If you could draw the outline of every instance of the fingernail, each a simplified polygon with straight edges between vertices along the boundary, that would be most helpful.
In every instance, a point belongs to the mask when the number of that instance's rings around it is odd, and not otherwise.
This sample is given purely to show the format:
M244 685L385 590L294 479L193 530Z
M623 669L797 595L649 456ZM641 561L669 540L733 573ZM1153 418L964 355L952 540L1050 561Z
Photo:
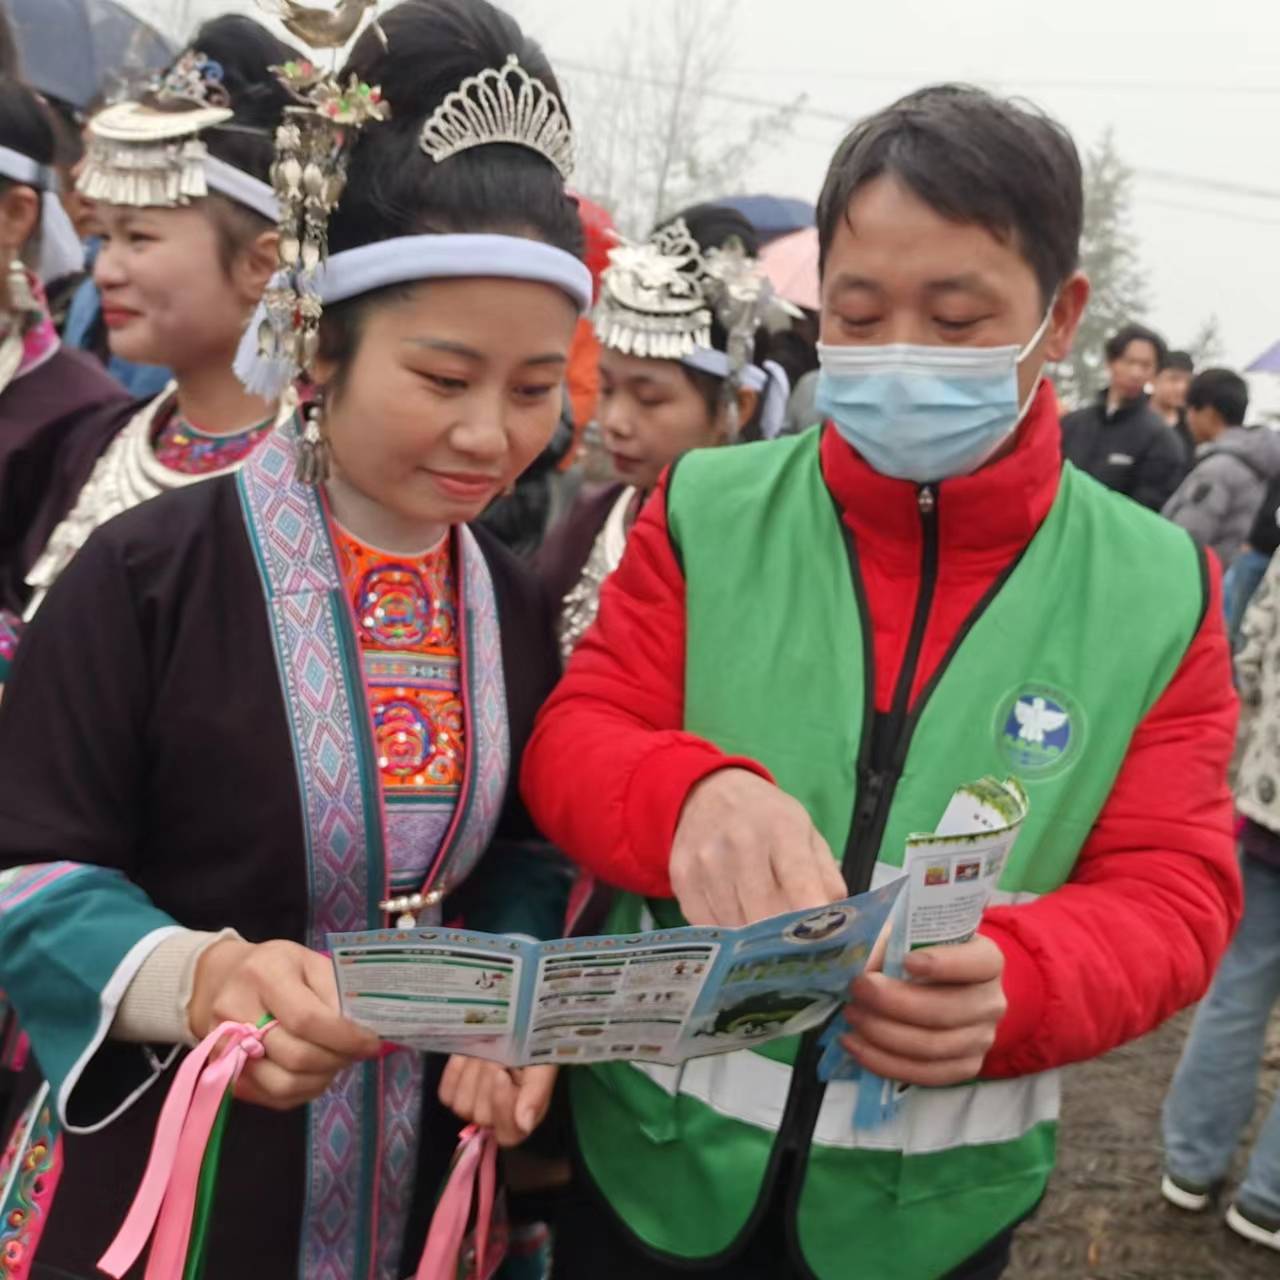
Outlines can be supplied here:
M917 976L927 976L934 971L936 962L934 957L926 952L922 952L907 956L904 967L911 973Z
M527 1110L518 1110L516 1116L517 1125L523 1133L527 1134L531 1132L533 1127L533 1118Z

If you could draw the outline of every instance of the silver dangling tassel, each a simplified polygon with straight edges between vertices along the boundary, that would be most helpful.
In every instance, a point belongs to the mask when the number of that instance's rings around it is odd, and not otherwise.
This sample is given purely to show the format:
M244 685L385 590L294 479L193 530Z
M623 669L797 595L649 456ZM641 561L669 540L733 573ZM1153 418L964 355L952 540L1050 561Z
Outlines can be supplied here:
M295 476L300 483L317 487L328 479L330 471L330 457L328 444L321 429L324 411L322 392L317 391L315 397L306 408L304 426L296 444L297 454Z
M8 272L7 288L11 312L20 319L20 324L25 328L40 312L40 308L31 290L26 268L20 257L16 256L11 261Z

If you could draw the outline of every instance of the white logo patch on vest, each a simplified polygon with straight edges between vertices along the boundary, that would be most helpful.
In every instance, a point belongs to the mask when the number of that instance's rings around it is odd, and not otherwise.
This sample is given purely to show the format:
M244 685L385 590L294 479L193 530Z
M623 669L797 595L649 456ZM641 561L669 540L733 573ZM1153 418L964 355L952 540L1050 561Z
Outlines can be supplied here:
M1084 736L1084 717L1074 699L1060 690L1047 685L1029 684L1003 699L997 714L996 733L998 746L1011 767L1021 775L1033 777L1048 775L1068 766L1078 753Z

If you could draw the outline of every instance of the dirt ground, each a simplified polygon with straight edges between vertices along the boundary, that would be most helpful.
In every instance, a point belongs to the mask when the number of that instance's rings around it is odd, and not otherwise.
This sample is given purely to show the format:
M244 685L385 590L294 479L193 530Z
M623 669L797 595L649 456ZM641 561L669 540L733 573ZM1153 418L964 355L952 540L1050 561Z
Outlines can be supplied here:
M1157 1032L1098 1061L1072 1070L1066 1080L1059 1168L1038 1217L1022 1229L1008 1280L1272 1280L1280 1276L1280 1254L1242 1241L1223 1225L1220 1213L1189 1215L1166 1205L1159 1193L1161 1168L1160 1107L1189 1026L1190 1014L1176 1019ZM1273 1028L1256 1123L1280 1082L1280 1027Z

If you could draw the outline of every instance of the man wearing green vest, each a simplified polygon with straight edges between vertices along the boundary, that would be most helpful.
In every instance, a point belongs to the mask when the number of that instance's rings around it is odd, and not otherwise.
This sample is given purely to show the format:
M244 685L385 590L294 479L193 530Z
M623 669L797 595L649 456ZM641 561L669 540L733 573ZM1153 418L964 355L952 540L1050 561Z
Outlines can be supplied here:
M575 1069L570 1076L578 1185L558 1231L556 1277L817 1277L824 1280L988 1280L1006 1269L1012 1231L1040 1202L1055 1158L1059 1069L1141 1035L1204 992L1241 908L1226 773L1236 718L1216 572L1184 532L1062 463L1058 402L1045 370L1068 352L1090 289L1077 267L1082 217L1081 163L1069 135L1037 111L972 89L945 85L914 94L859 125L837 151L818 207L822 278L821 425L792 440L686 455L634 527L626 554L524 760L523 793L545 833L616 890L609 931L691 923L733 925L859 892L895 874L908 832L932 830L957 785L987 774L1018 776L1030 795L1031 813L975 940L911 955L908 982L869 973L850 991L848 1049L870 1071L908 1086L898 1117L877 1129L854 1129L856 1082L818 1082L816 1035L691 1062L679 1071L636 1061Z

